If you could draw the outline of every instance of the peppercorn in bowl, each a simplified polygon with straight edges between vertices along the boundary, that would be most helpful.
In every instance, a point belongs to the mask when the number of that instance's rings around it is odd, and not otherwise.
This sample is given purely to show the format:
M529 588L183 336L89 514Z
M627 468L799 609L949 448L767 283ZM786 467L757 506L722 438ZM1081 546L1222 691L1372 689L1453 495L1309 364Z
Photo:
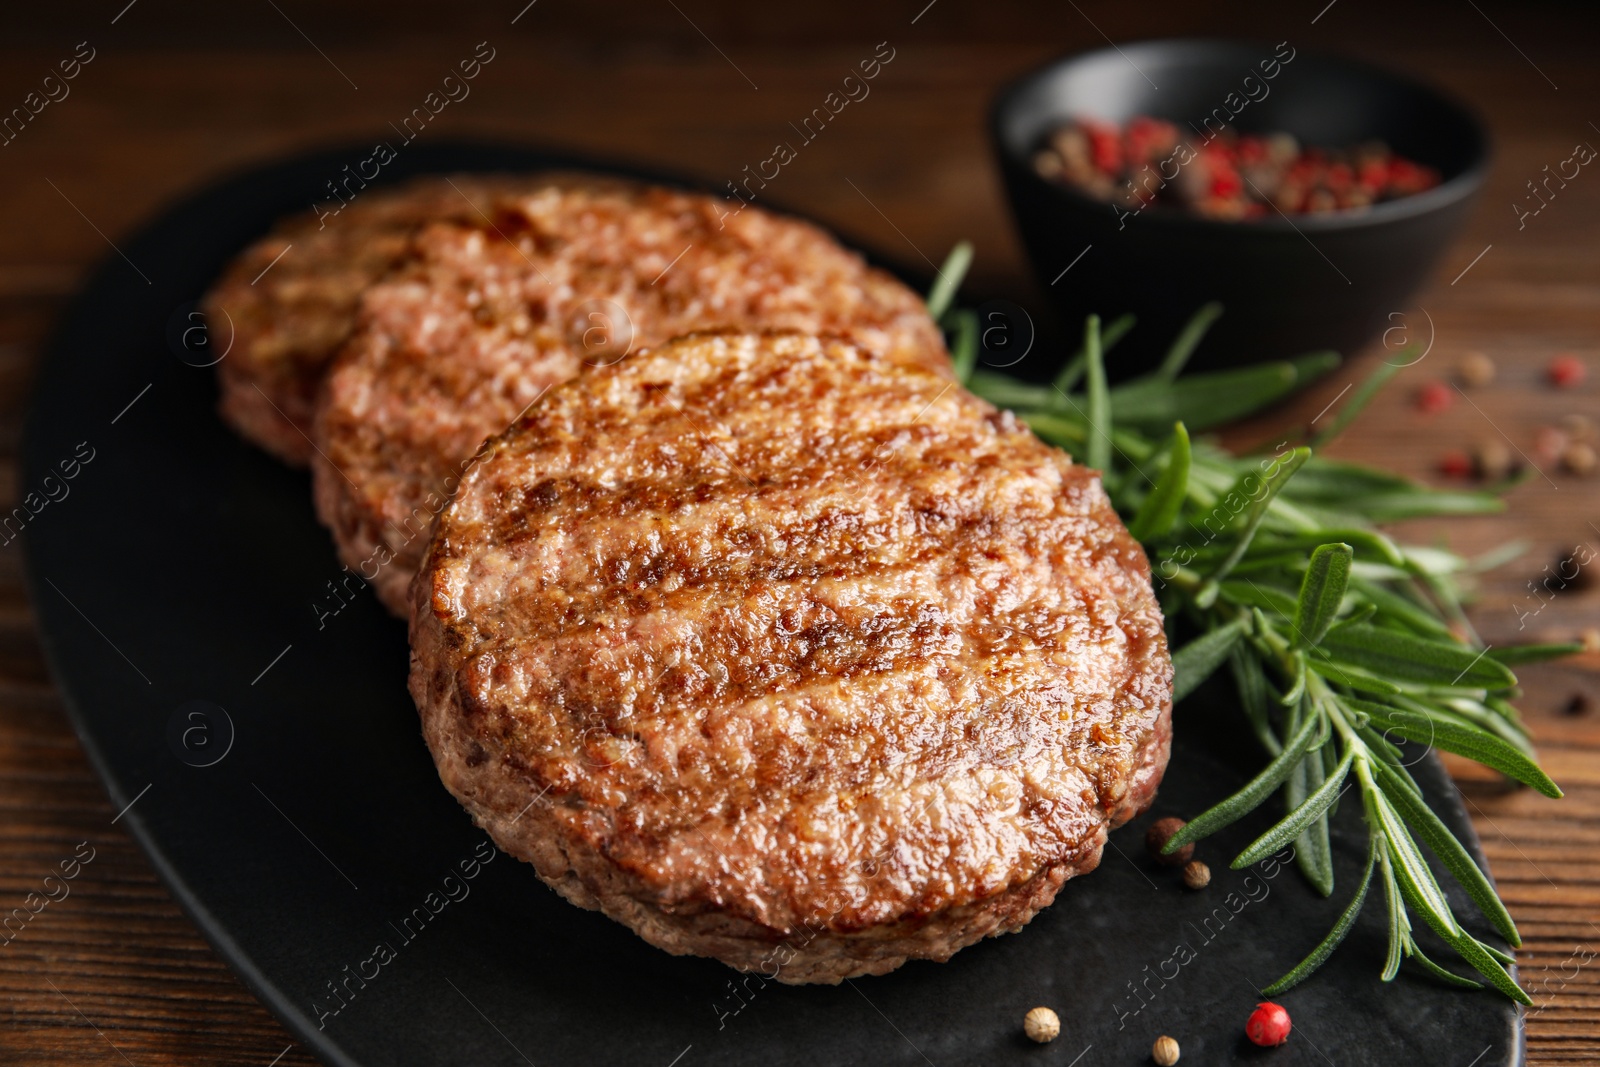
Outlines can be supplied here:
M1121 378L1152 368L1163 352L1137 339L1171 337L1198 306L1216 300L1227 309L1196 355L1197 364L1216 366L1327 348L1349 353L1399 320L1461 226L1488 168L1487 132L1467 108L1430 86L1357 61L1303 51L1293 42L1163 40L1116 46L1061 59L1025 76L1002 92L991 111L991 135L1012 210L1039 282L1065 321L1133 313L1142 325L1110 356L1110 373Z

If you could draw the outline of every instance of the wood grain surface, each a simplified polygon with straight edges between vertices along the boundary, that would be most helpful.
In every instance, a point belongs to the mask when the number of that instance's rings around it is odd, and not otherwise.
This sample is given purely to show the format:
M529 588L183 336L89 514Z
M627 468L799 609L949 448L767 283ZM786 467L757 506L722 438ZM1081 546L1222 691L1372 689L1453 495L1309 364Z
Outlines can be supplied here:
M40 344L83 274L159 206L221 174L315 144L379 139L483 39L497 50L469 97L445 111L423 136L495 138L570 147L689 171L722 182L756 161L883 39L896 50L868 99L850 107L775 180L772 195L914 266L925 266L962 236L977 242L976 284L1038 303L1005 210L981 125L994 88L1055 53L1156 34L1233 34L1348 50L1423 73L1472 101L1487 117L1498 142L1494 173L1468 230L1402 323L1433 346L1339 441L1335 453L1433 481L1443 452L1495 439L1539 466L1498 517L1412 527L1405 533L1477 554L1520 540L1527 554L1485 575L1472 618L1488 642L1569 638L1600 623L1600 582L1535 591L1564 558L1600 556L1600 476L1574 477L1537 455L1539 429L1574 413L1600 419L1600 173L1585 171L1521 228L1511 204L1580 142L1600 143L1593 15L1585 6L1285 4L1053 5L926 0L865 9L837 1L762 19L763 5L602 3L587 16L555 1L503 3L454 16L434 4L274 3L232 18L198 3L111 2L66 17L33 9L0 15L0 114L10 110L85 39L95 51L62 100L50 104L0 149L0 449L14 457ZM41 660L14 543L0 549L0 914L20 905L64 861L93 849L64 899L49 904L0 949L0 1064L308 1064L313 1062L226 969L179 910L125 832L84 757ZM1527 670L1523 707L1551 773L1568 791L1561 802L1509 791L1472 765L1454 764L1497 880L1528 941L1518 958L1536 1005L1525 1022L1531 1064L1600 1063L1600 656ZM1228 435L1249 444L1310 420L1386 353L1378 344L1280 412ZM1415 410L1414 391L1429 379L1450 380L1465 351L1486 352L1500 368L1494 386L1455 393L1450 409L1430 416ZM1569 391L1550 388L1543 367L1559 351L1584 358L1591 377ZM0 505L18 496L13 462L0 469Z

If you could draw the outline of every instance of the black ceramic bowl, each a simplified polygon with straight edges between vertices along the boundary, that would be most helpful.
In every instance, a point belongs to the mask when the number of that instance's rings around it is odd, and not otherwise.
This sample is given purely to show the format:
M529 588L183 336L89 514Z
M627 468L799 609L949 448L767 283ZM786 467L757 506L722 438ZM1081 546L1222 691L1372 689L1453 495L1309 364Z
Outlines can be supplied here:
M1108 48L1058 60L1010 85L992 107L992 134L1012 207L1036 275L1071 327L1092 311L1107 317L1133 311L1140 323L1116 351L1110 369L1119 378L1149 367L1195 308L1210 300L1220 300L1227 310L1195 357L1195 364L1217 366L1329 348L1349 354L1402 314L1460 227L1488 168L1487 134L1466 107L1417 81L1363 63L1296 51L1291 46L1229 41L1161 40ZM1174 121L1194 148L1222 121L1246 133L1289 132L1307 147L1344 147L1379 138L1399 154L1439 170L1442 184L1424 193L1373 205L1367 210L1230 222L1196 217L1176 208L1151 207L1135 215L1039 176L1030 160L1047 132L1074 116L1121 122L1142 114Z

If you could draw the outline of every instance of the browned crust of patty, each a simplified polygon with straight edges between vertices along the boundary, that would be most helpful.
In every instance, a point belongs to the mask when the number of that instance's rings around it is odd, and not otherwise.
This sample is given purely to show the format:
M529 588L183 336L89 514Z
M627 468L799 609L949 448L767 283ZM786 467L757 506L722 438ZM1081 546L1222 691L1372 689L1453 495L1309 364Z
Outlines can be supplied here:
M669 952L706 955L792 983L888 972L909 958L944 959L976 939L1020 928L1074 875L1095 868L1107 831L1149 805L1166 763L1170 740L1170 664L1145 557L1111 509L1097 476L936 372L886 361L843 341L781 333L691 336L563 385L482 451L444 513L413 592L411 689L442 780L503 849L526 860L568 900L611 916Z
M495 191L512 189L520 179L496 176L422 177L395 187L360 190L342 210L334 203L320 215L315 210L289 217L233 260L201 304L211 341L228 352L218 365L221 416L243 436L293 466L305 466L314 452L310 436L316 393L330 361L353 327L360 295L404 257L412 232L430 220L479 218Z
M317 415L314 490L319 514L332 531L345 564L372 581L382 602L403 616L409 584L426 544L429 528L471 455L551 387L587 366L602 365L694 330L722 327L784 328L845 334L890 358L947 368L942 338L917 295L809 224L748 207L736 213L719 198L579 174L548 177L540 187L497 199L492 224L433 225L416 234L408 261L364 296L358 327L330 373Z

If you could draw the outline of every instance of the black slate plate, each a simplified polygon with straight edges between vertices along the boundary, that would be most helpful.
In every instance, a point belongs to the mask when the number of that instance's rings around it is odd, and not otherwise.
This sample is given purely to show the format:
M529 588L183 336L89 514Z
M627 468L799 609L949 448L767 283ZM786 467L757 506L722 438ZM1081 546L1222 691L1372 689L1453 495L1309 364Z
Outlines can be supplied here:
M307 480L235 439L212 414L216 390L188 310L225 260L280 213L305 207L328 179L370 153L357 149L308 156L245 174L185 201L121 245L70 307L43 366L24 448L24 486L38 512L23 522L36 609L50 659L84 744L127 824L188 913L251 989L325 1062L342 1065L805 1064L1144 1063L1156 1035L1175 1035L1187 1063L1503 1065L1521 1063L1518 1017L1497 995L1454 991L1407 970L1389 987L1378 983L1385 937L1378 899L1319 977L1282 998L1297 1024L1287 1047L1257 1051L1241 1035L1257 992L1316 943L1341 908L1364 852L1357 808L1347 802L1336 820L1337 900L1319 901L1289 864L1229 872L1225 861L1269 823L1264 811L1201 849L1215 873L1210 889L1192 894L1142 856L1143 827L1158 814L1193 814L1241 783L1261 757L1224 700L1191 699L1179 717L1173 764L1154 811L1113 836L1100 871L1074 882L1026 931L966 949L949 964L913 963L892 975L831 987L788 988L653 949L616 923L563 903L523 865L494 853L437 781L407 694L405 633L364 590L344 601L331 592L343 573L311 510ZM476 146L406 147L384 179L427 170L595 164L534 151ZM1440 766L1429 756L1414 768L1446 822L1471 842L1471 828ZM1041 1049L1021 1037L1021 1016L1036 1003L1055 1006L1065 1026L1059 1041ZM1459 915L1473 915L1464 893L1450 893Z

